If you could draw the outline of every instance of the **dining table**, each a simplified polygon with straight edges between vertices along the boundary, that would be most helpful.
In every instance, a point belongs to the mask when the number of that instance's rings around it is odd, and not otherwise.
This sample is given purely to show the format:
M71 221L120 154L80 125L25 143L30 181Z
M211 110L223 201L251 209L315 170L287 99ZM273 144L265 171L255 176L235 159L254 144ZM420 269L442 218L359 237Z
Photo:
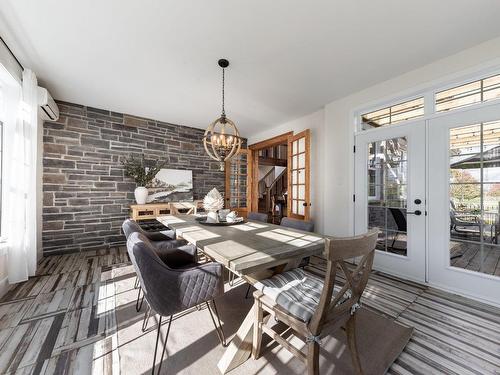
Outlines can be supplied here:
M272 224L248 220L232 225L227 225L204 223L202 215L165 215L157 217L158 221L170 229L175 231L177 237L181 238L194 245L211 260L221 263L224 267L252 285L259 281L281 272L298 267L303 258L323 253L325 237L319 234L299 230ZM245 362L251 356L255 313L253 306L244 319L240 327L226 349L218 364L219 371L224 374Z

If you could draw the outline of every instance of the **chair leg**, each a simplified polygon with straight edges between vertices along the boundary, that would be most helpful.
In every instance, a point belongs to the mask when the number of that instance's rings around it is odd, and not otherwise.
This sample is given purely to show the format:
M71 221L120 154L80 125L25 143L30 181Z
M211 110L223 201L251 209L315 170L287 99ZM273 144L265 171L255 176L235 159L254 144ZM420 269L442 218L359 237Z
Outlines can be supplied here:
M319 353L320 347L318 343L314 341L313 341L307 344L307 371L308 375L319 375Z
M349 349L351 353L353 364L356 374L362 375L363 373L359 357L359 353L357 348L356 337L356 332L355 328L356 322L356 313L349 318L346 324L346 330L347 338Z
M142 328L142 332L145 332L147 330L147 326L149 321L151 310L151 308L148 303L147 309L146 309L143 321Z
M160 316L158 324L157 333L153 362L152 369L152 375L156 374L155 373L155 370L156 358L159 341L161 329L162 320L162 316ZM169 319L166 336L164 342L162 353L158 370L157 374L160 374L162 364L169 334L173 316L172 314Z
M398 235L397 231L395 235L394 235L392 243L390 247L393 249L394 249L394 246Z
M206 302L206 304L216 331L218 337L220 342L223 347L227 346L227 345L224 333L219 315L216 307L215 300L211 300L213 307L214 312L212 314L212 310L209 302ZM218 326L213 315L214 314L217 316Z
M144 293L141 299L141 293L142 289L140 286L139 288L136 303L136 311L138 312L142 309L142 305L144 300Z
M248 284L245 296L245 299L248 299L248 296L251 288L251 284Z
M228 284L231 288L234 284L234 282L235 274L230 271L229 272L229 277Z
M253 328L253 337L252 354L252 358L256 360L260 357L261 345L262 339L262 335L263 313L262 304L257 298L254 303L255 315L254 323Z

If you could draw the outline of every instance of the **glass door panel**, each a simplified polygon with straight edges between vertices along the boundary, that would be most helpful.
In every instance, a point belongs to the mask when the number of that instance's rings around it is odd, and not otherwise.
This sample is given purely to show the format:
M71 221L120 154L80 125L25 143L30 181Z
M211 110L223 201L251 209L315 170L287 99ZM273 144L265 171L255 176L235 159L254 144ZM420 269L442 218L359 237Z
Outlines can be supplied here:
M377 245L378 250L406 256L407 252L407 220L406 216L407 198L406 184L407 176L407 142L406 137L395 138L368 143L368 163L367 167L368 179L368 229L376 227L381 231Z
M428 252L429 256L428 267L430 284L486 301L500 304L500 248L499 242L500 228L499 222L500 212L500 104L492 105L450 113L428 121L428 157L432 162L428 169L428 178L431 183L428 188L429 233Z
M500 276L500 246L498 242L499 229L500 195L500 121L494 121L463 126L449 129L449 161L450 239L449 246L451 266L477 272Z

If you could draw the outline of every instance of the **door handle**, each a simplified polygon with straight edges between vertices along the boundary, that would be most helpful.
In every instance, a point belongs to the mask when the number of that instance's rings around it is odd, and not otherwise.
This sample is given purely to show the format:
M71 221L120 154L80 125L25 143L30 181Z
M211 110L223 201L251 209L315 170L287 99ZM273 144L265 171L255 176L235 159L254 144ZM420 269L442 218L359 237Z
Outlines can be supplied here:
M415 210L414 212L408 212L407 210L407 215L414 215L419 216L423 213L419 210Z

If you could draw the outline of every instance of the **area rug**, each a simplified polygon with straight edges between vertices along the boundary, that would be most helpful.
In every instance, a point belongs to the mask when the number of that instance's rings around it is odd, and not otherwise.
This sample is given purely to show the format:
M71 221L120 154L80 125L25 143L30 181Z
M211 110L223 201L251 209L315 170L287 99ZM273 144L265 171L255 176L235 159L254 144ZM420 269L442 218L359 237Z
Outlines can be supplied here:
M217 364L225 350L219 343L208 311L204 308L200 310L193 309L174 317L167 347L166 358L162 366L162 373L177 374L220 374ZM135 276L130 266L114 270L118 348L121 374L143 374L151 372L158 317L151 318L147 332L142 333L141 328L143 313L135 312L135 300L137 291L133 287ZM403 349L411 336L412 330L369 310L362 308L358 313L357 325L358 346L362 364L365 374L384 374ZM249 359L242 365L229 372L229 374L302 374L306 372L306 366L286 350L264 335L262 355L258 360ZM253 303L252 298L245 299L246 284L240 282L231 288L227 287L226 294L217 301L226 336L230 340L237 330ZM323 338L320 355L320 374L353 374L350 353L346 345L346 339L344 331L339 331L333 336ZM293 336L289 341L300 347L302 342ZM163 326L162 338L167 330Z

